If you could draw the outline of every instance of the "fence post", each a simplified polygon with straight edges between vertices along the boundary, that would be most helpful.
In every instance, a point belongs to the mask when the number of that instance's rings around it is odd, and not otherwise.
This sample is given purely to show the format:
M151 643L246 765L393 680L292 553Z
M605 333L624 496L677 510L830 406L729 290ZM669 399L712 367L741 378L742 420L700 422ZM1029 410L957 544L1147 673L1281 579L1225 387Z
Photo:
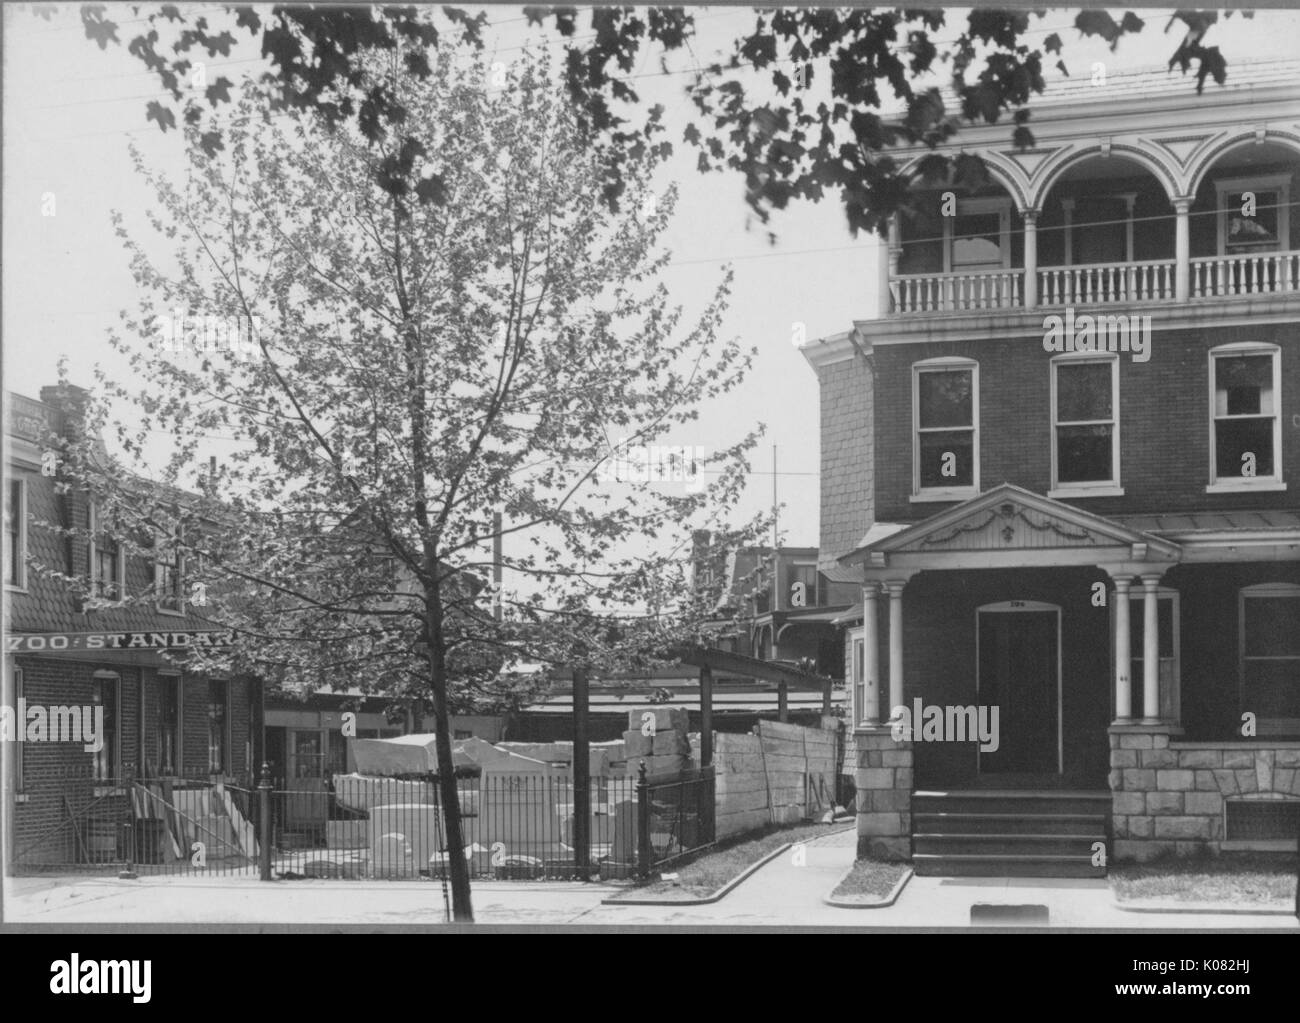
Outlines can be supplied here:
M644 880L649 878L651 867L650 818L649 791L645 759L639 761L637 791L638 851L638 876Z
M138 875L134 867L135 837L134 808L135 802L133 769L128 767L125 781L126 785L128 811L126 821L122 826L127 832L125 836L126 863L123 869L119 871L119 879L137 879Z
M261 779L258 786L259 796L259 834L260 880L271 881L271 845L272 841L271 810L272 786L269 763L263 762L261 772Z

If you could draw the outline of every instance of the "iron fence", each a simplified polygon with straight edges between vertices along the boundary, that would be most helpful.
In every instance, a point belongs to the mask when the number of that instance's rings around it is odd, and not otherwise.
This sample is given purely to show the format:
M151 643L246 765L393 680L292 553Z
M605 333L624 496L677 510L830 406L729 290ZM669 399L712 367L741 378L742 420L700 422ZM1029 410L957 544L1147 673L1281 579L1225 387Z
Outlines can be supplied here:
M647 778L642 764L637 807L639 811L638 875L646 879L655 870L711 845L716 842L714 769L710 767L684 772L669 778Z
M21 834L15 844L15 872L116 873L127 875L260 873L264 878L441 879L449 873L447 831L438 782L434 776L390 778L337 775L328 778L264 779L254 787L244 778L87 779L61 787L57 813L46 813L40 834ZM473 879L560 880L641 876L714 842L714 788L712 768L668 779L628 775L591 777L584 840L573 776L566 767L554 766L535 774L482 774L457 779L464 856Z
M256 835L249 814L256 803L245 778L216 776L152 778L95 778L93 771L64 770L58 787L22 793L24 801L15 808L14 872L109 873L144 875L186 873L229 874L254 871L256 860ZM38 827L29 826L22 818L28 814L42 821Z

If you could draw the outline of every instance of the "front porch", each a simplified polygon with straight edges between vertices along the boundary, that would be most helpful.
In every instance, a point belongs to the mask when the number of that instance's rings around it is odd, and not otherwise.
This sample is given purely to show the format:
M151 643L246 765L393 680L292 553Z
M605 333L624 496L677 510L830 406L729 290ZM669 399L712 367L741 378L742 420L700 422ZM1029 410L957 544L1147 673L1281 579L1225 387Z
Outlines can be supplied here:
M1248 528L1233 529L1194 515L1163 523L1104 518L1006 484L910 527L875 526L872 541L842 560L863 568L862 624L850 630L848 650L856 747L860 850L897 859L929 855L935 833L922 828L923 792L960 793L969 801L987 793L1109 793L1109 819L1099 835L1103 858L1146 859L1164 852L1270 847L1300 827L1300 523L1294 515L1250 513ZM1035 841L997 842L958 832L973 856L983 848L1011 863L1034 848ZM1039 846L1078 857L1080 834L1039 830ZM999 839L1024 831L1014 824Z

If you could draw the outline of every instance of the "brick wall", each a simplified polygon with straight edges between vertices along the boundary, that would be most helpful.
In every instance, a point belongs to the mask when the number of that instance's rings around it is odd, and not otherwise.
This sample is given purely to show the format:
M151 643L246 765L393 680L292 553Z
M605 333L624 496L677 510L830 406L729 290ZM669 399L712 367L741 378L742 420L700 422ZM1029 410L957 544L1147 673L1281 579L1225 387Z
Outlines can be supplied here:
M824 571L839 557L857 547L873 520L873 490L874 442L872 428L873 374L865 358L856 356L850 360L819 368L821 445L820 564Z
M1208 349L1227 342L1256 341L1281 345L1283 478L1300 477L1300 434L1291 417L1300 411L1300 359L1293 357L1300 324L1264 325L1211 332L1195 330L1160 331L1158 307L1152 311L1152 355L1148 363L1135 363L1128 354L1120 357L1121 480L1125 497L1088 499L1078 504L1100 515L1161 511L1294 507L1294 495L1284 492L1207 495L1209 452ZM1051 488L1050 354L1042 349L1041 337L876 347L874 357L879 383L874 399L876 516L881 521L914 521L939 511L945 505L909 502L912 485L912 363L942 356L970 357L979 363L980 487L984 490L1006 481L1043 494ZM848 408L849 362L823 369L823 556L830 540L841 540L846 515L860 503L827 469L836 464L835 445L846 443L837 415L828 415L827 400Z

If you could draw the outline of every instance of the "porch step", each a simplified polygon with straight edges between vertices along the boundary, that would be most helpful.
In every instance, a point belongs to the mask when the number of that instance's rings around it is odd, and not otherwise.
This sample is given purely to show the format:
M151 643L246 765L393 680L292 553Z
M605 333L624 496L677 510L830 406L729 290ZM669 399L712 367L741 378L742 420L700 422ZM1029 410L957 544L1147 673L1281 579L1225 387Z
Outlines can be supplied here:
M1057 835L1090 836L1096 833L1099 814L1094 813L1038 814L991 813L913 812L913 828L915 833L944 834L1033 835L1049 832Z
M1104 842L1104 838L1094 839L1090 836L1030 834L939 834L913 833L913 848L915 853L941 855L981 855L985 856L1006 855L1087 855L1091 858L1093 840Z
M1001 855L991 856L959 854L955 855L913 854L913 870L919 876L1028 877L1076 877L1101 878L1106 876L1106 868L1092 865L1091 856L1041 855Z
M912 808L914 868L921 876L1028 876L1103 877L1105 866L1093 866L1095 842L1107 843L1111 798L1108 792L985 790L914 792Z

